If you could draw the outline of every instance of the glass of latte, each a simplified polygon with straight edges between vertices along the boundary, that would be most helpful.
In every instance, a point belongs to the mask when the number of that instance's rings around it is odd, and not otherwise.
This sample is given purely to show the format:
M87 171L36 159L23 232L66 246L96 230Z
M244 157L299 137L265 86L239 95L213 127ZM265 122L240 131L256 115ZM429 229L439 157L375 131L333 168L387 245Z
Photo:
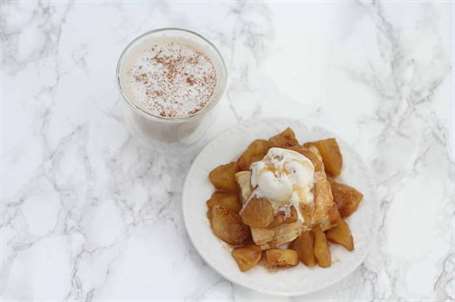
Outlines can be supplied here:
M117 78L120 92L125 102L125 113L127 125L135 135L148 144L167 146L191 146L200 140L210 123L213 109L220 100L226 87L227 77L226 66L220 53L212 43L197 33L182 29L172 28L165 28L151 31L140 36L130 42L120 56L117 66Z

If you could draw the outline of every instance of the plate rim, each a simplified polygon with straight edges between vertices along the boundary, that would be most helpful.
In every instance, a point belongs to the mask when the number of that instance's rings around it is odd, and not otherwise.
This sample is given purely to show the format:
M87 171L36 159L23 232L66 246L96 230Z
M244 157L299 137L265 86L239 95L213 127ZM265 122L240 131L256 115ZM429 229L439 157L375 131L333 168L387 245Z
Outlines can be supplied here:
M379 214L380 204L377 198L377 193L374 185L376 182L372 173L369 173L368 182L372 199L376 200L375 205L375 209L377 214L373 215L373 220L372 225L373 233L367 243L365 249L365 253L359 257L353 266L342 273L340 278L318 286L313 286L311 290L292 291L294 292L279 290L270 290L263 288L259 288L254 285L246 285L237 281L237 280L228 276L222 271L217 269L215 264L209 261L205 251L198 249L194 241L194 239L189 229L188 215L186 212L184 202L189 180L189 176L195 167L195 163L207 148L222 135L236 129L257 123L262 123L266 122L275 123L279 122L300 123L308 129L319 128L332 134L338 138L343 144L348 146L352 149L350 144L347 144L344 139L340 138L335 131L320 126L313 123L308 123L294 118L272 117L248 120L240 122L227 128L215 135L200 151L193 160L191 165L185 177L182 190L181 205L185 229L192 245L204 262L209 266L217 273L230 282L237 285L257 292L275 296L289 297L306 295L320 291L342 281L360 267L370 252L371 248L377 237L379 224ZM360 158L362 164L367 168L368 172L371 172L371 167L364 161L362 156L354 150L356 156ZM220 239L220 244L224 243Z

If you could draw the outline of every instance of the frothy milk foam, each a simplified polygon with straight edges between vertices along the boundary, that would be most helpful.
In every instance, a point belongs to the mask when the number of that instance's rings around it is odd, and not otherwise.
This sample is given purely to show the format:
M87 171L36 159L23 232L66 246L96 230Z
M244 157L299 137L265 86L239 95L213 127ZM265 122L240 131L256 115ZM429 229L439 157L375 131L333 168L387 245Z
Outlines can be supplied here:
M190 117L196 114L209 104L215 91L217 80L216 68L210 58L199 48L193 43L180 38L160 37L161 38L145 39L140 41L129 50L125 57L119 73L121 87L128 100L144 111L154 116L171 119Z

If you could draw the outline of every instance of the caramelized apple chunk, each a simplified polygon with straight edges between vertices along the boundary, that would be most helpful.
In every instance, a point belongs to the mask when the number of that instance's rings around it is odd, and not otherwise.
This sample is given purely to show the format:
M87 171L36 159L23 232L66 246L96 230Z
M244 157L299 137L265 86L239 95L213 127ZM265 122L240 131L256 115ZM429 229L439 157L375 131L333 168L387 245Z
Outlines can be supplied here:
M278 134L270 138L269 141L272 147L276 147L285 148L293 146L299 145L299 143L295 135L294 131L290 128L289 127L285 129L285 130Z
M249 270L258 264L262 257L262 252L261 248L255 245L248 245L248 246L236 248L232 250L232 255L238 266L240 271L244 272Z
M239 188L235 178L235 175L238 170L237 164L236 162L232 162L227 164L218 166L209 173L209 179L216 189L220 191L229 192L238 192Z
M333 177L340 175L342 167L343 161L342 155L338 144L335 138L326 139L305 143L304 146L308 147L312 145L316 147L319 151L322 157L326 173Z
M217 237L226 242L233 245L238 245L242 244L246 242L250 239L250 230L248 226L242 223L240 216L236 212L231 209L225 208L219 205L216 205L211 208L211 213L209 218L212 230Z

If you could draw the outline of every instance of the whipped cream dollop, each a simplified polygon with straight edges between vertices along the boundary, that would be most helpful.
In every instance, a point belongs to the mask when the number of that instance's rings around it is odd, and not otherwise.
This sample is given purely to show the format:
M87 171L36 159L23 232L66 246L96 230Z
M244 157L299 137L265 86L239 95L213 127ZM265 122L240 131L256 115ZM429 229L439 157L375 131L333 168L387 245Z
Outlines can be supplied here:
M251 171L251 184L255 191L256 196L267 198L271 203L275 211L279 209L288 209L293 204L296 209L300 220L301 219L299 203L302 202L307 204L313 202L313 195L312 190L314 183L314 166L310 160L302 154L291 150L280 148L271 148L266 155L261 161L254 162L250 167Z

